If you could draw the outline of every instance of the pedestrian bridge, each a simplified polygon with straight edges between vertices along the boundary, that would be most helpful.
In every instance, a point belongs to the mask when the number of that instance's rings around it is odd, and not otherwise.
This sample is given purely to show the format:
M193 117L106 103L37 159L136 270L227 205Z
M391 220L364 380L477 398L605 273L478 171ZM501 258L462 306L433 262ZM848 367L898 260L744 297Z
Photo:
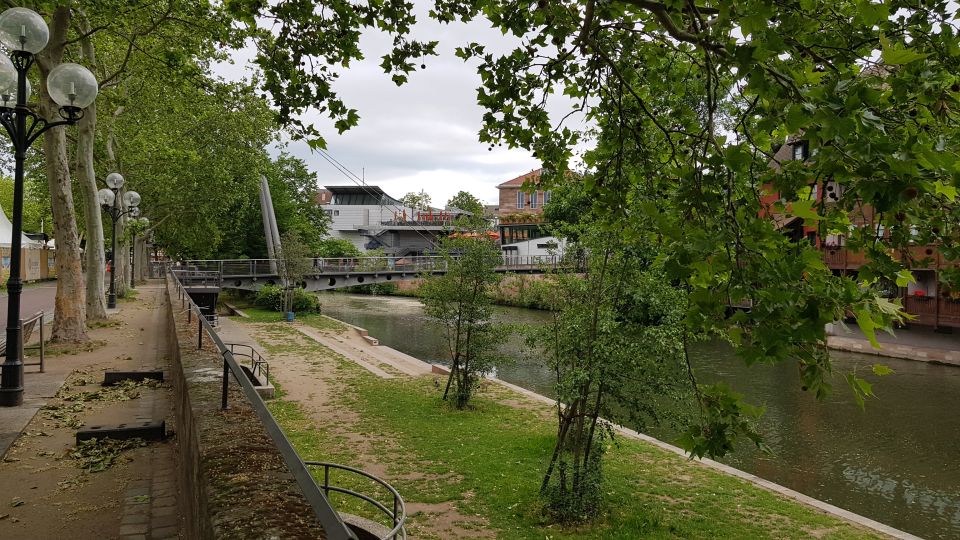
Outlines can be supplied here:
M310 259L308 265L309 269L300 285L308 291L330 290L360 285L381 283L446 273L448 261L442 256L423 256L419 257L384 257L320 258ZM173 271L178 272L185 285L206 286L248 290L256 290L265 285L278 285L282 280L278 267L283 262L277 259L234 259L230 260L191 260L180 266L173 267ZM566 262L559 256L504 256L496 271L500 273L515 273L538 274L559 270Z

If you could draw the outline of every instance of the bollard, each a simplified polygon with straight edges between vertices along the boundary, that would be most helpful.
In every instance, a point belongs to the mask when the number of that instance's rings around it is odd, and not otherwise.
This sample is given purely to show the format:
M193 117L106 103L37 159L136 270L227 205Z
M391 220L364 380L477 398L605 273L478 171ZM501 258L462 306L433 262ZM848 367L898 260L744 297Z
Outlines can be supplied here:
M221 409L225 411L228 407L227 398L228 400L228 385L229 369L229 365L224 354L223 368L222 389Z

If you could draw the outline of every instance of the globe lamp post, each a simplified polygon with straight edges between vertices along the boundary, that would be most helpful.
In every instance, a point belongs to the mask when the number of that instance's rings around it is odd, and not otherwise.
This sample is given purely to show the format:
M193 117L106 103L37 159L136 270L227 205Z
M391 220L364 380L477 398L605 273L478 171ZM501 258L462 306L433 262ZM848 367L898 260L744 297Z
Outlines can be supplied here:
M132 248L131 255L131 280L130 285L132 289L136 289L136 234L137 230L135 227L132 232L132 240L131 244ZM140 225L145 229L149 226L149 220L147 217L143 217L138 220ZM135 218L139 216L139 208L135 208L136 212L132 212L131 216Z
M55 127L74 124L83 116L83 109L94 103L98 90L98 83L91 72L79 64L63 63L51 70L45 83L51 99L59 106L59 120L49 121L35 112L27 104L31 90L27 75L37 53L44 49L49 39L49 31L46 23L40 15L26 8L14 7L0 13L0 42L10 53L10 57L0 54L0 121L11 140L15 156L15 165L10 270L7 286L8 291L5 359L0 368L0 406L19 406L23 400L23 379L22 348L19 322L22 285L20 274L21 261L24 164L26 152L42 133Z
M141 199L140 195L134 191L128 191L123 194L123 203L128 210L124 211L123 206L120 205L120 198L118 194L124 183L124 177L118 173L110 173L105 180L108 187L98 191L98 199L104 212L108 213L112 221L112 245L110 263L110 285L107 302L107 308L112 309L116 307L116 281L115 277L117 272L116 263L116 226L119 219L124 215L133 214L139 215L139 206Z

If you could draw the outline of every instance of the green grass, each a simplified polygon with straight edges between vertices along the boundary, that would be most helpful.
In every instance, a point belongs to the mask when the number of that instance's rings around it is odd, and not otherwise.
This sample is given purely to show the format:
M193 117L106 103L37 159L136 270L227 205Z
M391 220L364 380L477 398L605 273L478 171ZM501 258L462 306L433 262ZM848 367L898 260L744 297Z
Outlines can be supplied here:
M477 397L473 410L458 411L445 406L431 377L382 380L328 351L320 355L312 344L304 352L315 362L335 362L344 406L360 414L360 420L349 423L341 419L313 419L298 404L280 399L270 404L271 409L304 459L359 465L355 444L342 435L346 430L370 438L379 462L388 464L388 479L408 501L427 503L455 501L461 516L482 516L501 539L603 538L607 539L740 538L874 538L878 536L724 474L694 464L685 459L642 442L620 438L607 449L604 465L605 511L592 523L575 528L565 528L546 522L538 502L538 488L554 442L556 424L540 411L510 407L497 400L516 396L495 385ZM410 529L423 538L437 537L422 528L426 516L412 516ZM333 500L339 509L343 505L350 503Z

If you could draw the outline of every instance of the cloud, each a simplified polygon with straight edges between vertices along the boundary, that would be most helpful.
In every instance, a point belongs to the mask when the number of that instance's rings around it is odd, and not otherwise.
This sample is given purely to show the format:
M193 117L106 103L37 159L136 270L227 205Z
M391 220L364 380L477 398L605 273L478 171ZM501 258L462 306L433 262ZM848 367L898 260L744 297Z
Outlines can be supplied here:
M422 59L427 68L411 74L408 83L398 88L379 66L380 58L389 48L392 39L378 31L365 34L360 43L366 58L348 67L333 86L348 106L357 109L361 117L359 125L339 136L325 117L313 112L304 117L324 133L330 154L371 185L378 185L396 198L410 191L427 190L436 205L442 205L459 190L469 191L482 200L494 203L499 198L495 185L540 167L540 163L527 151L502 147L490 148L478 141L483 111L476 103L476 89L481 85L475 63L465 63L454 55L454 48L473 41L483 43L492 53L510 50L520 41L510 36L504 36L485 21L443 25L426 17L427 4L418 3L419 21L412 32L415 39L439 41L439 56ZM348 184L352 181L301 142L290 142L284 150L304 160L317 175L321 185ZM243 64L252 56L249 50L234 54L235 66L219 66L218 73L229 78L239 77Z

